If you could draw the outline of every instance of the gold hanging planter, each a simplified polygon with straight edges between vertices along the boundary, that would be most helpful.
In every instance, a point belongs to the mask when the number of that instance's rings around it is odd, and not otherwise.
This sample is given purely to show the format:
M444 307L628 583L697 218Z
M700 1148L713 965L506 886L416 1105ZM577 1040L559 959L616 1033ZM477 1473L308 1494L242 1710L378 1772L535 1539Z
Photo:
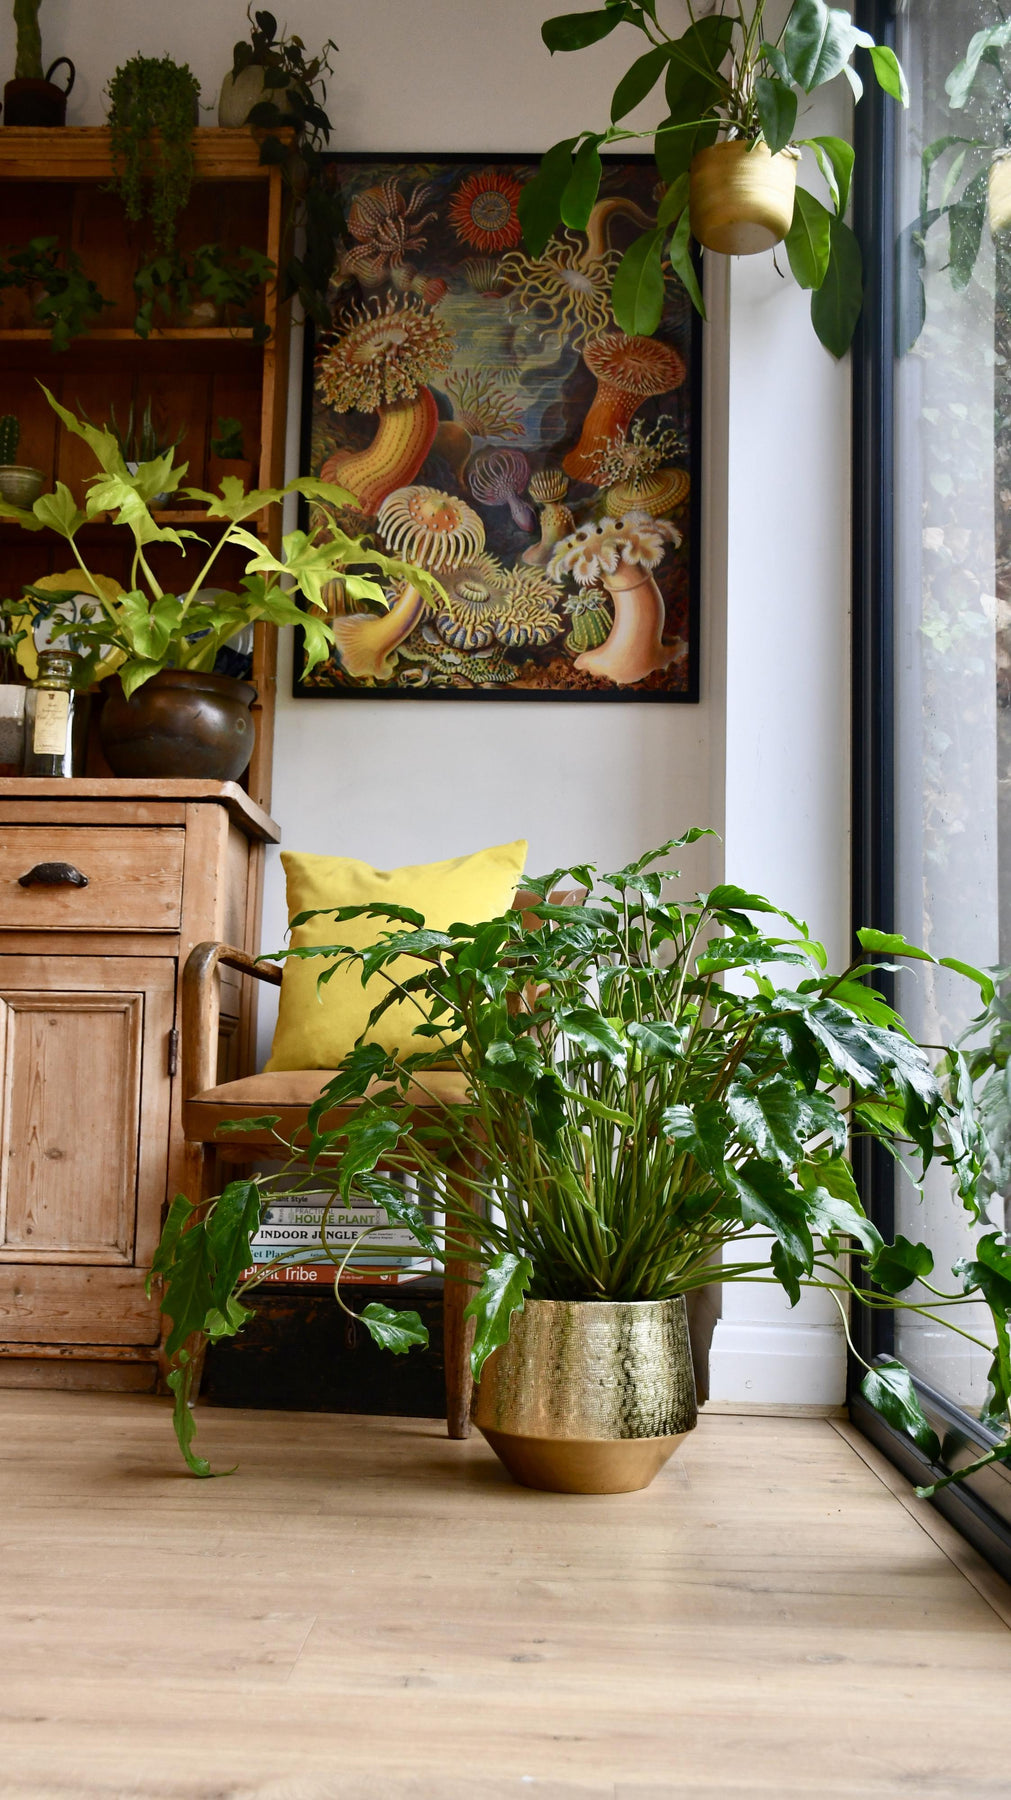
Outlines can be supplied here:
M990 165L988 179L988 214L991 233L996 236L1005 231L1011 224L1011 151L1005 151L995 156Z
M785 237L792 222L799 153L789 148L773 154L765 143L734 139L704 148L693 157L690 172L689 214L692 235L705 247L724 254L739 255L757 254L773 247Z
M558 1492L587 1493L629 1492L647 1486L697 1421L696 1396L684 1296L662 1301L526 1301L523 1310L512 1315L508 1340L485 1363L475 1406L474 1421L512 1476L521 1485Z

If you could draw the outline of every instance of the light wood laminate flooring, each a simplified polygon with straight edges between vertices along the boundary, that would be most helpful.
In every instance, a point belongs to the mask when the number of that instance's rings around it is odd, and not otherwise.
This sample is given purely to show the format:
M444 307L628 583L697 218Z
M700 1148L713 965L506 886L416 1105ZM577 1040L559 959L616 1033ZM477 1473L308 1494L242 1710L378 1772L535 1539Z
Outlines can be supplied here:
M200 1483L178 1463L165 1402L146 1396L3 1391L0 1406L0 1800L648 1800L907 1796L907 1800L1005 1800L1011 1791L1004 1725L1011 1693L1008 1590L843 1427L826 1420L708 1416L646 1493L606 1498L549 1496L512 1487L481 1439L451 1444L437 1422L203 1409L198 1446L234 1476Z

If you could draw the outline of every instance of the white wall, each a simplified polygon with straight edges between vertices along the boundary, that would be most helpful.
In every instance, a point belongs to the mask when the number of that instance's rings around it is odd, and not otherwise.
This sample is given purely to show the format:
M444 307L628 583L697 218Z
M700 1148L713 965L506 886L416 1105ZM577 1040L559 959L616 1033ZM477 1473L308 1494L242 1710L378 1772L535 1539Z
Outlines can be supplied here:
M699 885L729 873L804 915L837 958L846 948L848 878L848 369L836 367L812 336L805 297L762 256L733 264L710 258L711 323L706 334L705 511L701 704L695 705L295 701L290 695L290 651L281 662L274 811L289 846L356 855L382 866L437 858L523 834L531 840L531 867L576 859L620 862L689 823L712 824L725 833L725 849L697 850L685 866ZM574 58L550 58L538 38L541 21L565 6L552 0L371 0L334 7L321 0L295 0L278 14L312 46L332 34L340 48L329 104L341 149L534 151L607 115L610 92L637 43L629 28ZM69 53L79 70L67 122L92 125L103 120L102 90L115 65L134 52L188 60L212 100L244 23L244 5L194 0L46 0L42 16L46 59ZM268 871L263 942L279 944L285 922L277 857ZM804 121L810 130L847 130L842 95ZM822 1399L822 1376L807 1383L802 1355L787 1398ZM13 69L13 27L8 7L0 13L0 69ZM744 1344L761 1351L761 1329L744 1317ZM668 20L679 19L679 0L665 0Z

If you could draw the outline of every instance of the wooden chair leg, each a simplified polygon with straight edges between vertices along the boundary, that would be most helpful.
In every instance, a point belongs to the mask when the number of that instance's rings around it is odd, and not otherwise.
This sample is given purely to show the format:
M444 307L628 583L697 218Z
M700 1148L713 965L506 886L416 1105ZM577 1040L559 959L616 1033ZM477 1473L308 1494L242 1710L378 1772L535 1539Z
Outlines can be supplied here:
M476 1271L472 1264L452 1258L446 1264L443 1306L446 1411L448 1436L453 1439L467 1439L471 1429L470 1416L473 1388L470 1360L475 1324L474 1319L464 1319L464 1311L474 1290Z

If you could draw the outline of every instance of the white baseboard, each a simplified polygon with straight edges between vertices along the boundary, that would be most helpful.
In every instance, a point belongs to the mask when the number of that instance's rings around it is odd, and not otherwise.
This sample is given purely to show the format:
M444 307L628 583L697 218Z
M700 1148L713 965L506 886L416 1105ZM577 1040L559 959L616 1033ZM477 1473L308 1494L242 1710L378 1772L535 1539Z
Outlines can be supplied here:
M840 1331L828 1325L766 1322L754 1319L734 1320L724 1317L716 1321L709 1353L707 1389L710 1401L766 1407L812 1407L829 1411L844 1404L846 1387L845 1339Z

